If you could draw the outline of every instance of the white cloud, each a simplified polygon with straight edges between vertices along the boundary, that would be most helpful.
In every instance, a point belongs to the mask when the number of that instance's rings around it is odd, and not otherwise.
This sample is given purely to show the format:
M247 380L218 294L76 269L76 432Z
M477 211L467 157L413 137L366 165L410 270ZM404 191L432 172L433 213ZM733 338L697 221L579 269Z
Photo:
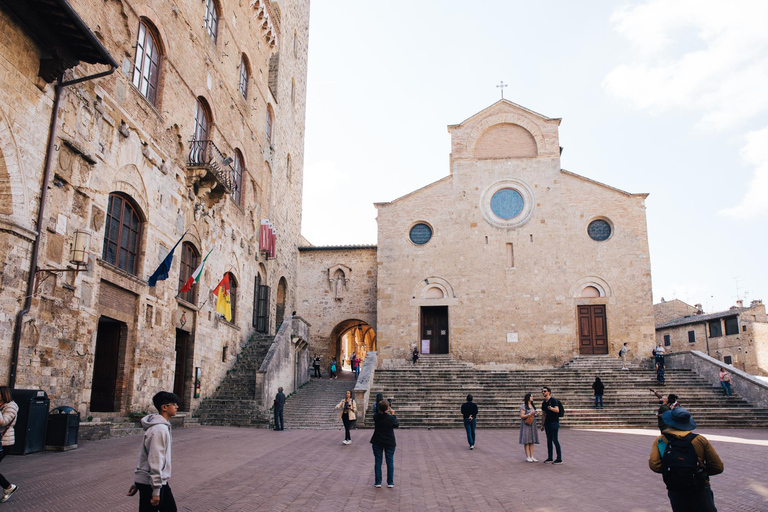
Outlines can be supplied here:
M611 94L626 101L632 107L658 113L676 108L701 112L700 126L717 129L729 127L768 110L768 96L764 92L768 78L768 32L765 28L765 21L768 17L768 3L763 0L702 1L698 0L651 0L638 5L630 5L616 11L610 18L616 31L629 40L635 52L633 61L619 65L606 76L602 86Z
M737 218L747 219L768 213L768 127L748 133L745 137L747 142L740 152L743 163L755 167L755 173L748 187L747 192L738 206L722 210L718 213L727 216Z

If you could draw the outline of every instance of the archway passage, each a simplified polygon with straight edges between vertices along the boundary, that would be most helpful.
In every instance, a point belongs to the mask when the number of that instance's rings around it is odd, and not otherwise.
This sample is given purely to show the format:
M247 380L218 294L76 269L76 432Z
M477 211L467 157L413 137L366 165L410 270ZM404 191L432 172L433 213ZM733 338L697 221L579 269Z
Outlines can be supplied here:
M354 352L364 362L368 352L376 350L376 335L374 329L367 323L363 321L355 319L349 319L340 323L333 329L331 337L332 343L335 343L333 354L341 364L343 370L351 370L351 357Z
M93 412L114 412L119 410L118 382L120 354L124 352L127 330L126 324L106 317L100 317L98 327L95 351L90 409Z

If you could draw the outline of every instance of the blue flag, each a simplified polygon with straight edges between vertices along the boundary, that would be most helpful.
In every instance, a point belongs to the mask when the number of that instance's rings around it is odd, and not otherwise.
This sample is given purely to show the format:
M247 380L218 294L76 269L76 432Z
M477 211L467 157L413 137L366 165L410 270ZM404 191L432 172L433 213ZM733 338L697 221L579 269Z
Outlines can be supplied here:
M172 263L174 251L187 233L188 229L172 248L169 253L156 270L148 279L148 283L150 287L154 287L157 281L169 279L169 271Z

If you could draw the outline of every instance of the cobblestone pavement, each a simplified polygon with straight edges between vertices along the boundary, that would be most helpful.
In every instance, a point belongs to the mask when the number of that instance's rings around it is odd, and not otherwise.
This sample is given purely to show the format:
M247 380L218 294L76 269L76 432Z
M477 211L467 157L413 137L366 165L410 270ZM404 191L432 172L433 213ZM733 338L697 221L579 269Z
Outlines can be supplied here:
M374 489L370 430L353 430L353 445L342 446L343 431L275 431L221 427L197 427L174 430L172 487L181 511L522 511L670 511L661 477L648 469L647 460L653 438L653 431L622 431L618 432L563 430L560 436L565 464L558 466L526 463L516 430L478 430L477 449L469 452L463 430L404 430L397 432L395 488ZM21 488L11 499L0 507L3 511L137 511L139 498L124 496L131 482L141 436L85 443L76 450L62 453L49 452L7 457L0 465L0 471ZM725 463L725 474L712 478L716 502L720 511L768 511L768 430L703 430L703 434L727 436L713 443ZM534 454L541 460L546 459L546 445L538 445Z

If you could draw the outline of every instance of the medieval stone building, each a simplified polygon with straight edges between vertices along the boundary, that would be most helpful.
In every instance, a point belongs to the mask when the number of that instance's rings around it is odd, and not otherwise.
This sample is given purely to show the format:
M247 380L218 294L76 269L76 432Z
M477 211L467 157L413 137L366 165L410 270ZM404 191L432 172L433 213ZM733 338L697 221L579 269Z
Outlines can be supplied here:
M378 242L374 261L371 248L307 248L300 251L302 313L316 329L312 349L341 355L338 337L347 322L364 321L375 330L379 364L406 359L415 346L423 353L447 354L464 361L534 367L554 367L579 354L614 354L627 341L635 354L650 353L655 338L644 195L628 193L560 168L559 119L548 118L503 99L450 129L451 138L450 175L394 201L378 204ZM344 312L344 298L336 303L320 300L333 292L327 284L336 268L351 276L346 292L356 307ZM375 309L365 309L359 298L377 296Z
M0 311L0 381L47 391L55 405L74 405L83 415L145 410L157 389L175 390L182 399L182 410L191 410L217 386L243 343L255 331L272 334L295 305L298 280L297 256L300 234L309 0L177 0L75 0L55 2L2 2L0 22L4 36L0 44ZM208 293L227 273L230 279L233 316L230 322L218 315ZM147 280L178 241L168 278L151 287ZM182 285L210 252L200 280L189 292L178 294ZM114 73L59 87L55 85L103 72L116 64ZM87 53L109 52L101 61ZM48 136L56 131L48 152Z

